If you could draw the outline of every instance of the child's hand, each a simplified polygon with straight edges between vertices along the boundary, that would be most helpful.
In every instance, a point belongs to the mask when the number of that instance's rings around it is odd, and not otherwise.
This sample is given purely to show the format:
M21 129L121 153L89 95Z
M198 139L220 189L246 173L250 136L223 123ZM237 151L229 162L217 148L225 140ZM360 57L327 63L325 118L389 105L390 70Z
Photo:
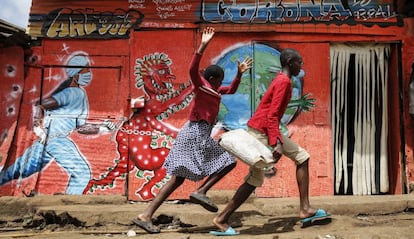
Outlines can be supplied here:
M202 38L202 42L200 43L205 44L206 44L212 39L215 32L214 33L214 28L210 27L208 27L203 30Z
M248 69L252 68L253 60L251 57L248 57L244 59L243 62L238 61L238 72L241 74L248 70Z
M274 160L275 165L279 160L281 157L283 153L283 150L281 142L278 139L277 144L274 148L272 152Z

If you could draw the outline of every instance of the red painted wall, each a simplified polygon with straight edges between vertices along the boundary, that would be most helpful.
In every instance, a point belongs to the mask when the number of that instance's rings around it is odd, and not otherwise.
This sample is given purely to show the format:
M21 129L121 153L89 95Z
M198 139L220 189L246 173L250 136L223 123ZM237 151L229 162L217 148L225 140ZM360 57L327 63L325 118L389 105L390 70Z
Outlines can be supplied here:
M402 43L402 69L403 87L404 113L404 123L403 127L405 134L405 151L403 151L405 159L405 167L401 167L401 173L406 176L402 180L406 179L406 187L404 188L407 192L411 192L413 190L414 180L414 137L413 139L414 131L414 127L413 129L414 122L413 118L409 114L408 105L409 107L409 97L408 99L410 77L412 73L411 71L411 67L414 62L414 18L413 17L409 18L405 18L404 21L404 34L403 32L404 39Z
M32 110L33 104L41 96L48 96L66 76L64 65L71 55L77 52L87 53L91 61L92 83L84 88L88 96L89 106L88 122L100 124L108 120L116 124L115 130L91 135L72 132L70 137L89 164L92 179L84 189L84 194L127 194L131 200L150 200L168 179L161 165L178 131L186 121L190 105L188 83L188 66L200 40L199 30L205 25L187 25L173 29L157 29L150 22L145 23L146 30L132 29L127 39L42 39L40 45L33 48L37 61L30 65L23 82L23 72L17 67L17 75L9 79L7 86L0 89L9 89L12 84L21 84L21 93L18 89L12 101L21 102L16 108L19 114L8 118L0 128L13 132L15 126L14 138L8 137L1 145L2 158L0 165L6 167L11 164L29 148L38 137L33 134ZM332 132L330 120L330 67L329 50L331 42L383 42L402 43L402 75L398 76L398 56L394 54L391 61L390 88L390 130L389 154L390 194L401 194L409 184L414 181L413 146L413 123L408 114L408 84L412 62L414 62L413 19L405 18L403 27L393 26L388 27L310 24L257 25L253 27L247 24L210 24L216 28L217 34L204 54L201 66L206 67L225 53L239 45L255 42L267 42L281 49L288 47L297 48L303 56L305 74L303 92L313 94L316 106L311 112L301 113L289 127L292 139L311 153L310 168L310 195L334 195L334 169L332 151ZM68 173L53 160L41 172L24 179L13 181L0 187L0 195L13 195L20 196L33 190L42 194L64 194L68 184ZM266 180L263 187L257 189L257 195L263 197L296 197L298 194L294 164L285 156L277 165L277 176ZM180 93L160 105L153 99L157 93L152 93L142 85L153 67L163 70L165 76L172 80L174 90L181 89ZM249 169L240 161L237 167L229 175L216 185L214 189L236 190ZM2 48L1 54L14 57L1 58L3 66L11 62L22 67L22 52ZM202 182L186 182L174 193L170 198L185 198ZM404 117L405 152L401 152L400 127L400 113ZM403 109L399 109L399 76L403 79ZM41 0L31 13L42 13ZM16 90L12 88L2 93L5 99ZM0 105L6 109L12 103L4 99ZM38 26L33 23L34 31L40 34ZM162 123L157 116L161 114L163 118ZM173 110L184 102L179 110ZM163 21L162 28L168 28Z
M12 141L16 129L18 116L20 111L21 101L24 85L24 56L23 49L19 47L9 47L0 49L1 83L0 91L1 99L0 103L3 109L0 114L1 119L0 126L0 168L4 167L9 154Z

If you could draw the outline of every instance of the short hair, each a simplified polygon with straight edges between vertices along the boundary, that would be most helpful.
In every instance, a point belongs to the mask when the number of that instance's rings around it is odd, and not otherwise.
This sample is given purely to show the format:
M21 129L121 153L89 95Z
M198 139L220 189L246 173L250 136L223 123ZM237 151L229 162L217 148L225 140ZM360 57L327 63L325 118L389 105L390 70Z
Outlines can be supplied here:
M294 49L290 48L285 48L287 49L283 49L280 56L281 66L283 67L287 65L289 58L294 59L299 59L300 57L300 55L298 51Z
M203 76L208 82L210 77L219 78L224 76L224 72L222 68L220 66L216 65L209 65L205 70L203 74Z

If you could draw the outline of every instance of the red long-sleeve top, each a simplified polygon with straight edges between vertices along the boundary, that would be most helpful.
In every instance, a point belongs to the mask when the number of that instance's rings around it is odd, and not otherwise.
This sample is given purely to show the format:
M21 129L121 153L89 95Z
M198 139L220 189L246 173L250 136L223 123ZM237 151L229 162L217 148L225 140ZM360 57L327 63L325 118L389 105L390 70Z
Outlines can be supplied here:
M269 145L274 147L277 143L277 138L281 142L283 142L281 133L279 129L279 124L291 98L292 90L292 84L290 79L287 75L283 73L279 73L272 82L265 93L261 100L255 113L247 123L249 127L256 129L268 136L268 141Z
M199 71L199 65L202 55L196 52L193 57L192 61L190 65L190 76L193 83L194 91L195 95L193 105L189 117L189 121L199 121L204 120L211 124L214 124L219 111L219 108L222 94L233 94L236 92L239 85L241 81L241 75L237 74L230 86L221 86L217 89L214 89L212 85L203 77Z

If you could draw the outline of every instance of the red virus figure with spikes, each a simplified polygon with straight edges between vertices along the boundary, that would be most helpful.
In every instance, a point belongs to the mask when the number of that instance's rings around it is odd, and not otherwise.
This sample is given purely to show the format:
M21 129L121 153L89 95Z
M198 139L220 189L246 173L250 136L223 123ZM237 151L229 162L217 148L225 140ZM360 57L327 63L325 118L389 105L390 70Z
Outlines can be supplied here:
M115 178L124 176L136 167L138 171L136 176L145 179L145 183L135 192L142 200L150 200L155 196L153 192L154 186L158 186L166 176L166 170L163 166L166 157L179 130L165 121L169 120L175 113L188 108L193 97L191 81L180 84L173 83L176 78L170 69L171 61L167 55L162 53L154 53L143 57L142 59L137 59L134 71L136 78L136 89L143 92L143 96L136 99L132 99L131 105L134 110L129 119L122 124L119 128L116 137L119 158L115 160L113 167L109 168L107 172L102 173L100 179L92 179L84 191L84 193L93 192L98 187L103 188L113 186Z

